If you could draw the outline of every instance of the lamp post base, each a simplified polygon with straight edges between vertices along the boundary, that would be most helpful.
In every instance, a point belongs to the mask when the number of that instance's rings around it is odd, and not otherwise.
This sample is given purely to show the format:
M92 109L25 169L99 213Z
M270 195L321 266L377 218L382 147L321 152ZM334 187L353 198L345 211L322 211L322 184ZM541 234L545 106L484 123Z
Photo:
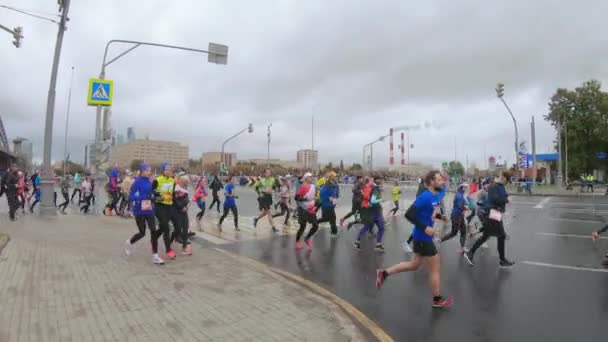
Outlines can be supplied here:
M40 217L47 218L52 218L57 216L57 211L55 206L54 197L54 183L53 179L45 178L41 180L40 189L41 193L40 212Z

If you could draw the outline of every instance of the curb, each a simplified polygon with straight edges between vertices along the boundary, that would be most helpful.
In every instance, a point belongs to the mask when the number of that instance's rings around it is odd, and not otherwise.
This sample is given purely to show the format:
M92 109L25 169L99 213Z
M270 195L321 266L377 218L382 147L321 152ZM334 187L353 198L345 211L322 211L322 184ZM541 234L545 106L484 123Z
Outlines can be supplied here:
M301 277L265 264L253 259L246 257L218 248L213 248L214 250L244 262L250 265L265 269L289 281L304 287L313 293L329 301L338 307L352 319L357 322L359 326L365 329L379 341L386 342L394 342L393 338L384 331L380 326L351 304L328 290L312 282Z
M0 233L0 254L1 254L3 250L10 240L10 236L8 234Z

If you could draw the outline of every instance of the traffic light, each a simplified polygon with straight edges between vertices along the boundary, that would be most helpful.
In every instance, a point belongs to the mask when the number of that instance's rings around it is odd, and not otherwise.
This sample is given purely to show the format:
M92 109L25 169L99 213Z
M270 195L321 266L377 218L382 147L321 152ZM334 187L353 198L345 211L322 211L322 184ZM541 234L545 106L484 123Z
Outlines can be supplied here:
M495 87L496 93L498 98L502 98L504 95L504 84L502 83L498 83L496 89Z
M15 27L13 31L13 36L15 40L13 41L13 45L17 48L19 48L21 45L21 40L24 36L23 35L23 28L21 27Z
M248 133L253 133L253 128L252 123L249 123L248 128Z

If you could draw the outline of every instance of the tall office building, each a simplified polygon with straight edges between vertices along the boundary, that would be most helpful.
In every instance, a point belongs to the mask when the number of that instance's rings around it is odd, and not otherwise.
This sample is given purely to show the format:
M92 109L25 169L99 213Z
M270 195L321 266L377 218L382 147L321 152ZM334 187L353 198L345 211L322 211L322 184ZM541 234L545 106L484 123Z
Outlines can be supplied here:
M29 169L32 165L33 153L33 146L30 140L22 137L18 137L13 140L13 152L21 159L25 162L25 166Z
M129 142L130 143L135 141L136 140L136 136L135 132L134 127L128 127L127 130L127 142Z

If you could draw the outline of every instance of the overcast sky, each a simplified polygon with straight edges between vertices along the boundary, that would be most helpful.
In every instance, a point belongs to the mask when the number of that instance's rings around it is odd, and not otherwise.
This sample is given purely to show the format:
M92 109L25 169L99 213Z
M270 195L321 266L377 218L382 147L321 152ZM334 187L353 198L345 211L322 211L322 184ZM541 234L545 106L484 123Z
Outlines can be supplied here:
M272 122L271 158L294 159L298 149L311 147L311 116L315 118L315 145L322 161L361 162L363 145L388 132L390 127L434 123L411 133L411 160L435 163L456 158L485 166L484 158L492 155L513 161L514 126L508 113L495 96L494 87L500 81L505 83L505 96L518 121L520 140L530 141L530 116L537 116L537 153L550 152L555 131L543 120L548 100L557 87L574 87L591 78L607 79L608 1L513 0L509 1L377 1L343 0L326 1L140 0L72 0L69 27L66 32L58 79L54 130L53 159L62 159L70 69L75 66L68 148L73 160L82 160L84 144L94 138L95 109L86 105L87 80L99 74L105 43L112 39L140 40L206 49L208 41L230 45L228 66L207 63L204 54L142 46L107 68L107 78L115 80L112 128L125 135L128 126L134 126L138 136L180 141L190 146L190 157L197 158L205 151L219 151L222 141L251 122L255 133L241 136L227 145L229 150L237 152L239 158L266 158L266 126ZM0 30L0 112L9 137L22 136L33 140L35 159L41 159L45 110L57 25L0 8L0 24L10 27L23 25L25 37L22 48L13 48L10 35ZM0 0L0 4L42 12L57 13L56 0ZM375 165L388 164L388 143L374 146ZM110 48L111 57L128 47L116 45Z

